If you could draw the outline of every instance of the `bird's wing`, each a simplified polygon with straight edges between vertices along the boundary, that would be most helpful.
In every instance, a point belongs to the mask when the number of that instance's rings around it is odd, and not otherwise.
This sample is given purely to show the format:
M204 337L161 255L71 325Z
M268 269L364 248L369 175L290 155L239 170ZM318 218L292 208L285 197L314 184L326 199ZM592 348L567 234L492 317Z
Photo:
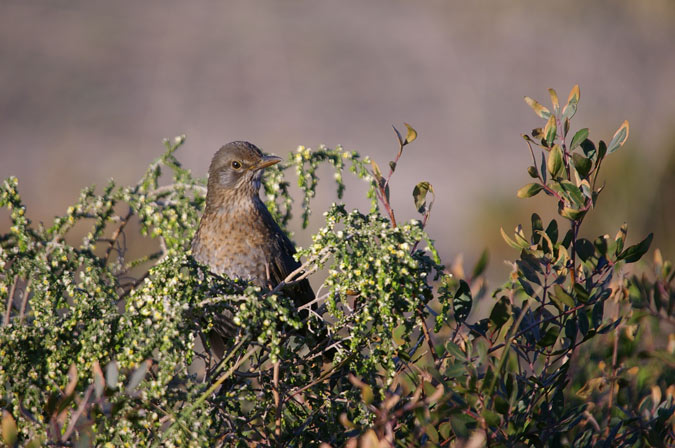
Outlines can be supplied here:
M296 252L293 244L288 238L271 216L267 212L264 219L271 233L275 237L277 249L276 253L272 254L270 266L270 276L273 283L275 285L283 281L288 275L302 265L292 257ZM286 291L293 300L296 306L300 306L314 299L314 293L307 279L305 279L300 282L296 283L285 288Z

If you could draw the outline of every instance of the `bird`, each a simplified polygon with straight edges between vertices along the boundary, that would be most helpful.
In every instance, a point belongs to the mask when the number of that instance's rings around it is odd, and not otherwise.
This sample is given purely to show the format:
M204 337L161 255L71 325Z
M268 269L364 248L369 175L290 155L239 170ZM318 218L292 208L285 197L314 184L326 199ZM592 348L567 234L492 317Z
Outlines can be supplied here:
M209 167L205 208L191 246L192 257L200 263L207 266L211 272L233 279L239 279L263 288L274 288L301 265L294 257L296 248L276 222L259 195L264 169L279 163L282 159L276 156L264 154L257 146L245 141L233 141L222 146L214 155ZM307 278L282 288L291 299L297 307L314 300L314 293ZM216 321L215 331L221 340L209 334L209 342L217 354L224 349L222 340L232 336L234 326L227 317L220 316Z

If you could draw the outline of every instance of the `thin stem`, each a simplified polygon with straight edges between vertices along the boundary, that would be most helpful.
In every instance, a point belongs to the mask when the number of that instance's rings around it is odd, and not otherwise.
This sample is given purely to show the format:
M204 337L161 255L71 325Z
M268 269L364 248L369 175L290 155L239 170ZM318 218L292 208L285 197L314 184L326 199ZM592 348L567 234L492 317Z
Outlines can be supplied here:
M31 278L29 278L23 292L22 300L20 308L20 312L19 319L20 324L23 323L24 318L28 300L31 283Z
M281 414L282 404L280 399L279 388L279 369L280 365L279 361L274 363L273 374L273 397L275 405L275 411L274 432L275 436L278 440L281 435Z
M8 326L10 320L11 310L13 303L14 295L19 276L17 273L14 277L13 282L8 295L6 312L3 321L3 326Z

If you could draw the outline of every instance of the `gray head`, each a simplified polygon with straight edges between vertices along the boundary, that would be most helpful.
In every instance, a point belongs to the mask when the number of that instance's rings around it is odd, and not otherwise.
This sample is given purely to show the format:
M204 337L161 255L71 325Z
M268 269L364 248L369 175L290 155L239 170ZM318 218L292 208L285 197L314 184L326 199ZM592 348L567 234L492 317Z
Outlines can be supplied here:
M265 155L256 145L243 141L235 141L225 145L218 150L212 159L209 170L208 189L210 193L233 191L242 194L258 194L263 169L282 161L280 157Z

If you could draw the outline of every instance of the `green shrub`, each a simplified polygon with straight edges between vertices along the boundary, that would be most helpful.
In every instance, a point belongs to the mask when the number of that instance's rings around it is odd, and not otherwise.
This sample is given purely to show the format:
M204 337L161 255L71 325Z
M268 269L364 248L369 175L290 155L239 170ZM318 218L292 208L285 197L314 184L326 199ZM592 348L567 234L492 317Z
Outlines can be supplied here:
M580 227L604 188L596 183L604 159L623 145L629 135L626 121L608 143L588 140L588 129L568 132L580 98L575 86L563 108L551 89L552 111L528 97L526 101L546 123L524 137L532 155L531 183L518 190L519 198L544 193L553 200L562 219L545 223L533 213L529 232L519 225L512 236L502 231L505 241L518 251L509 279L488 297L483 274L488 259L486 251L467 277L460 266L446 270L425 230L435 195L429 182L419 182L412 194L421 219L398 223L389 201L389 182L417 134L408 124L405 137L395 129L400 148L385 177L376 163L340 148L298 149L285 164L269 169L264 185L268 207L283 228L292 217L293 205L286 174L294 168L302 194L301 215L306 226L318 182L317 167L326 162L333 166L340 199L345 168L368 183L372 208L366 213L335 203L325 213L325 226L314 235L310 246L299 251L305 269L286 279L287 284L323 269L328 272L314 302L297 311L280 287L270 291L211 274L191 258L188 250L204 203L205 183L180 166L175 154L185 137L165 142L166 151L134 186L118 186L112 182L98 195L93 188L84 189L77 203L48 227L31 225L13 177L0 186L0 205L11 210L11 233L0 236L0 405L3 409L2 436L5 444L80 446L311 446L324 442L334 446L459 446L468 441L475 446L669 446L673 441L675 403L674 269L656 250L653 263L641 271L627 269L648 251L652 235L629 247L625 225L614 237L583 238ZM220 362L202 347L216 315L228 315L237 330ZM127 247L127 232L136 227L160 245L139 255ZM493 302L488 316L471 316L473 305L481 299ZM74 227L90 228L81 241L73 242Z

